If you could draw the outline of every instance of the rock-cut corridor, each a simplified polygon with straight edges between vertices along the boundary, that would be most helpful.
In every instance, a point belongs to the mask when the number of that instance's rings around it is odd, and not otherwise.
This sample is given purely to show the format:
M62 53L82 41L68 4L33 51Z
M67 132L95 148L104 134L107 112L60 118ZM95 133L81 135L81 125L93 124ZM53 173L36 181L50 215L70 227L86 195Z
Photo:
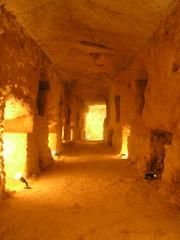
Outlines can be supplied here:
M0 0L0 207L0 240L180 240L180 77L180 0L6 0ZM23 180L26 185L26 179L32 189L24 189ZM144 179L150 175L153 179Z
M143 180L143 176L139 175L130 160L123 160L114 155L111 148L106 146L102 143L92 142L77 142L75 143L66 143L64 147L64 154L55 163L53 167L34 181L30 180L31 190L24 190L22 185L20 189L12 197L7 199L0 204L0 223L0 239L2 240L77 240L180 240L180 209L173 205L159 193L159 181L149 181Z

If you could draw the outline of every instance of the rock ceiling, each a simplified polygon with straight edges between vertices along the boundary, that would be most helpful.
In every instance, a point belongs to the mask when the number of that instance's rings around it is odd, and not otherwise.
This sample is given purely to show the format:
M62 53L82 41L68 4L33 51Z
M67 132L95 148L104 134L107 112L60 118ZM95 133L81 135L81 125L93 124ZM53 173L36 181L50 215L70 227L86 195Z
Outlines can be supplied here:
M66 82L73 82L76 86L77 92L84 100L100 100L104 98L108 86L108 82L114 79L119 71L130 63L139 50L156 29L162 19L175 4L175 0L28 0L0 0L0 3L4 3L7 9L17 17L18 22L25 28L28 33L47 54L59 72L62 80Z

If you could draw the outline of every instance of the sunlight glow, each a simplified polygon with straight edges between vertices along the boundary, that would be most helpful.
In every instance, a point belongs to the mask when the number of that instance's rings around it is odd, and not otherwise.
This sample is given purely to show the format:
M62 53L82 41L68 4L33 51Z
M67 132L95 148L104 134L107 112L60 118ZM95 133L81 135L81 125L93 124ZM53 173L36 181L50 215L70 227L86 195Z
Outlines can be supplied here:
M72 128L70 131L70 139L72 142L74 135L74 130Z
M6 101L5 111L4 115L4 119L14 119L20 117L29 115L30 111L29 105L25 104L24 102L13 97L12 97Z
M61 134L62 140L63 142L64 138L64 125L62 128L62 134L61 132L62 136Z
M51 151L52 156L53 155L53 151L55 151L55 153L56 153L58 138L58 137L57 133L51 132L48 134L48 145Z
M22 177L22 173L21 172L18 172L17 174L16 172L15 179L18 180Z
M6 179L6 185L8 189L14 189L18 185L16 181L15 180L15 176L17 178L19 174L25 172L26 165L27 159L27 134L25 133L4 133L3 138L3 150L4 148L3 155L5 163ZM16 176L17 172L18 174L17 176Z
M104 120L106 116L106 105L91 105L90 104L88 113L86 115L86 139L89 140L103 140L103 135L104 127L103 129L104 121Z
M56 151L54 150L51 151L52 156L56 155Z

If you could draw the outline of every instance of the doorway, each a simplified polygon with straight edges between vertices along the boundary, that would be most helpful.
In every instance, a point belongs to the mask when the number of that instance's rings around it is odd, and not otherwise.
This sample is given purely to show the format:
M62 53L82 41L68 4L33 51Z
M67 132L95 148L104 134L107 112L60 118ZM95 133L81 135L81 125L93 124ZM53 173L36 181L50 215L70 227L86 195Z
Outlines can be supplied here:
M103 140L104 126L104 120L106 117L106 105L102 104L104 105L89 105L88 107L88 111L86 115L86 140Z

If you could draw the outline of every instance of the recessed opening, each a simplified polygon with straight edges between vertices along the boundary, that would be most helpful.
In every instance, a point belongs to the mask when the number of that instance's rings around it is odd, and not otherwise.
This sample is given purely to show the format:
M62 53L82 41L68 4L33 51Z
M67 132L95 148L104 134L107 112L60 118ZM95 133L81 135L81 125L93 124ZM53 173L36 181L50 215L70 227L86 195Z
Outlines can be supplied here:
M80 140L81 138L81 130L82 126L81 125L81 121L79 113L77 113L75 119L75 124L74 133L74 137L75 141L76 139Z
M67 125L71 124L70 123L71 115L71 109L68 109L67 116Z
M58 138L58 136L56 132L49 132L48 137L48 145L51 151L52 155L55 153L57 153Z
M39 85L39 89L38 93L37 102L38 115L43 116L44 116L46 103L47 99L47 94L50 87L49 82L44 80L40 80Z
M22 101L12 97L11 99L7 100L5 106L4 119L4 123L3 146L3 156L5 165L6 179L6 187L11 190L17 189L22 186L15 179L16 174L20 172L25 174L26 170L27 156L28 137L28 133L32 125L32 121L30 115L28 117L29 111L29 106Z
M72 141L74 138L74 131L71 127L70 134L70 140Z
M161 178L162 174L163 174L164 168L165 150L165 145L169 145L172 144L172 140L173 134L170 132L165 131L158 129L156 129L151 131L150 148L150 159L148 163L148 171L152 172L156 174L158 178Z
M114 130L113 129L109 129L108 134L108 145L111 146L113 145L113 140Z
M172 72L177 72L179 69L179 64L174 62L172 65Z
M5 163L6 179L6 186L8 189L12 189L17 187L18 185L17 181L15 179L16 174L19 172L24 173L25 171L26 164L27 158L27 134L25 133L13 133L5 132L3 136L3 150L4 148L3 155Z
M142 115L143 113L145 102L145 98L144 93L145 95L145 90L147 86L148 81L145 79L139 79L137 80L136 81L136 96L137 112L138 114Z
M104 120L106 117L106 105L104 104L102 105L89 105L88 107L88 111L86 115L86 139L89 140L103 140L104 124Z
M65 118L63 118L62 125L61 136L62 142L65 142Z
M131 132L130 127L129 125L126 125L122 127L122 143L121 147L120 156L122 159L127 159L128 157L128 137L129 137Z
M61 138L62 136L62 141L64 141L64 125L62 128L62 133Z
M117 122L121 121L120 120L120 96L119 95L115 95L114 97L115 105L116 121Z

